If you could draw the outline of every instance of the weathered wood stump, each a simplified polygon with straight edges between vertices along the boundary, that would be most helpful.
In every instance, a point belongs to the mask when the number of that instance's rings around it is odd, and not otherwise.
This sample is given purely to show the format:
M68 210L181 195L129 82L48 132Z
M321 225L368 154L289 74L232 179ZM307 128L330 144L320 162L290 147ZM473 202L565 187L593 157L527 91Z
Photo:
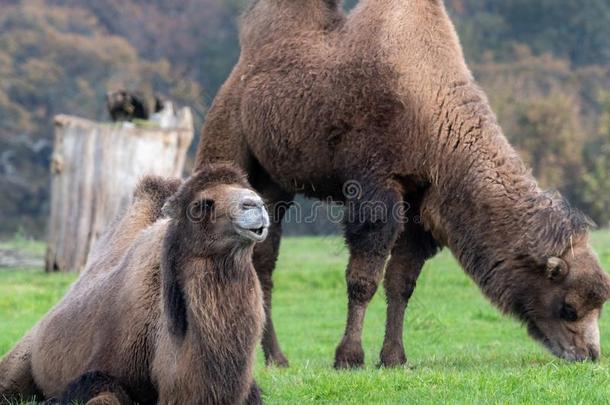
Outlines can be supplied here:
M122 124L100 123L65 115L55 117L55 130L54 151L51 167L51 209L48 233L48 243L45 265L46 271L80 271L84 268L89 250L106 227L118 213L128 205L139 179L146 174L180 177L183 171L187 151L193 138L193 121L189 108L178 112L176 128L166 129L152 127L128 127Z

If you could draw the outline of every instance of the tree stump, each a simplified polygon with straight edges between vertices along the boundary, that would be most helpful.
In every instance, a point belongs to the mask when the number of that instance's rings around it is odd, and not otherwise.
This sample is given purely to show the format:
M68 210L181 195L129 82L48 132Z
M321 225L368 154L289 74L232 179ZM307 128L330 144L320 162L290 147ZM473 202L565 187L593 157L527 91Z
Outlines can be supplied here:
M166 129L152 127L127 127L121 124L95 122L72 116L60 115L55 118L55 130L54 149L51 166L51 209L48 233L48 244L45 262L46 271L83 271L89 251L105 228L130 202L137 183L144 176L150 174L168 177L182 177L187 151L193 138L193 122L190 110L186 108L178 112L176 128Z

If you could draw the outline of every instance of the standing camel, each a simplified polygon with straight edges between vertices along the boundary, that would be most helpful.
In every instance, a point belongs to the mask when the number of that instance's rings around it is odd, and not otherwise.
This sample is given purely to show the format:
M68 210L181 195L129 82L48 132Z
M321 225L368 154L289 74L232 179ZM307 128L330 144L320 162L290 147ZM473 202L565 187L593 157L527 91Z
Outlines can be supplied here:
M196 165L231 160L246 170L251 183L275 211L267 241L255 250L254 264L263 288L267 318L262 344L267 363L288 364L278 344L271 316L272 275L280 244L282 212L297 192L319 199L331 198L346 203L345 237L350 255L347 270L348 313L345 334L334 355L336 368L361 366L364 362L361 335L366 308L377 289L389 256L384 283L388 302L386 331L380 365L395 366L406 362L402 339L404 314L424 262L446 245L470 277L499 309L522 320L531 335L558 356L570 360L596 359L599 355L598 314L610 293L610 284L588 243L588 219L571 209L561 197L542 191L505 138L484 94L476 84L464 60L461 45L441 0L364 0L346 17L338 0L256 0L243 16L240 35L242 56L216 98L203 127ZM388 215L389 209L403 204L409 208L405 216ZM357 182L361 188L354 194L341 192L347 182ZM371 204L388 208L385 217L365 208Z

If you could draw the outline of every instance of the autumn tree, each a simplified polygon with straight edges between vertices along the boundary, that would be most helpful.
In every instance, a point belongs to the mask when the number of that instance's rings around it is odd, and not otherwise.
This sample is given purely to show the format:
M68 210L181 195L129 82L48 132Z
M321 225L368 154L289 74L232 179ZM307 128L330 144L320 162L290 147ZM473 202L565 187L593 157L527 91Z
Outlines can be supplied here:
M599 122L599 128L596 136L589 142L585 151L585 165L587 170L582 179L583 184L581 188L583 194L582 198L586 207L586 211L602 226L610 226L610 116L610 92L602 91L599 97L603 110Z
M104 99L106 91L115 87L168 89L172 87L171 66L164 60L151 62L141 58L135 48L124 38L109 34L100 25L96 16L83 8L73 7L51 6L40 0L4 5L0 10L0 186L4 191L0 204L0 220L6 232L14 232L19 225L32 232L41 232L48 207L49 161L54 114L67 113L95 119L107 118ZM182 87L193 89L196 85L186 84Z

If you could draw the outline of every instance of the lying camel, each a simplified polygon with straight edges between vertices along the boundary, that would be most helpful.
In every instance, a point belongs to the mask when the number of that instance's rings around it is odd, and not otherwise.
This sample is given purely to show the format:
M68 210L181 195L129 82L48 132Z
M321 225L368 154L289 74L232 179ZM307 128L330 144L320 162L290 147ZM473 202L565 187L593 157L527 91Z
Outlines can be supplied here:
M25 397L59 398L70 382L79 379L95 386L90 373L112 378L136 403L196 403L227 404L260 402L260 395L252 377L253 359L264 321L262 292L251 261L253 246L266 238L269 219L260 197L250 189L242 172L228 165L204 166L176 190L177 182L148 177L138 188L132 205L96 246L88 267L60 302L30 331L0 363L0 398ZM159 218L162 205L164 217Z
M271 316L272 272L276 262L285 207L297 193L324 200L331 198L346 205L345 236L350 254L347 272L348 311L346 331L334 357L336 368L360 366L364 363L361 335L366 308L377 289L389 256L384 282L388 303L385 341L379 358L385 367L406 363L402 337L404 313L424 263L446 245L488 298L503 311L521 319L532 336L558 356L571 360L596 359L600 353L598 318L603 304L610 296L610 284L587 240L589 220L568 206L561 197L541 190L503 134L484 94L477 86L464 60L459 40L441 0L362 0L348 16L343 15L340 0L256 0L242 18L240 40L242 49L239 61L213 103L202 131L196 167L215 161L233 161L247 171L251 184L274 207L269 238L254 251L254 263L265 295L266 323L262 343L267 363L287 364L276 337ZM379 216L372 206L386 207Z

